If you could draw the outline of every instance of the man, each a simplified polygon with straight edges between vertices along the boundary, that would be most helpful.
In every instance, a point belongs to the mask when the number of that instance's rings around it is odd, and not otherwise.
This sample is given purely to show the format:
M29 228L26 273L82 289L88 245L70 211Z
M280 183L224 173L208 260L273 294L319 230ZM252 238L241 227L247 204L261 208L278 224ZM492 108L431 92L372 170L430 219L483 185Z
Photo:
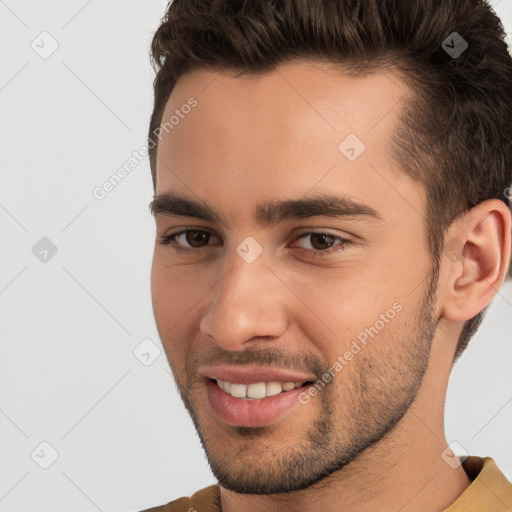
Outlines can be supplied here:
M149 144L155 195L151 208L158 225L152 272L153 305L158 330L181 395L195 425L218 483L151 511L425 511L512 511L512 486L490 457L456 457L444 436L444 401L451 368L477 329L484 312L506 278L511 252L511 214L507 196L512 179L512 63L499 19L485 2L474 0L321 0L173 1L151 43L157 71Z

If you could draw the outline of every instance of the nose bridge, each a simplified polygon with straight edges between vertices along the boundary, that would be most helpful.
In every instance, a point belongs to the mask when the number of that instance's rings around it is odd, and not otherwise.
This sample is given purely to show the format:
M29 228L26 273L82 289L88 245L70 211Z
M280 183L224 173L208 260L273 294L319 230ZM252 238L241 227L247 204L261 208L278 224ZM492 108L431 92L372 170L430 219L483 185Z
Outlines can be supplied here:
M246 257L254 248L248 240L248 246L243 243L238 246L236 251L226 258L226 264L222 269L218 282L211 291L212 295L211 304L201 322L201 330L223 348L227 350L243 350L247 342L255 337L279 337L286 329L286 318L284 309L279 299L281 295L277 286L278 280L266 266L266 260L262 253L254 259Z

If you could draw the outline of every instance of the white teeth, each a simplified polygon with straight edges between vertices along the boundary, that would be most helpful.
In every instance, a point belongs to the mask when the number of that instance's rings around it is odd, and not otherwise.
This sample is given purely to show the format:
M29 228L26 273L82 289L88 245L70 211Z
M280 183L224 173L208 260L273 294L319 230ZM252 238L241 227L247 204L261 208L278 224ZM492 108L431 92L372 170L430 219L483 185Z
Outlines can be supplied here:
M281 383L277 382L269 382L266 386L266 396L273 396L279 394L283 389Z
M266 395L266 386L264 382L259 382L261 383L255 383L248 385L247 390L247 396L248 398L259 399L264 398Z
M236 384L232 383L231 386L230 393L233 397L244 398L246 397L247 390L247 386L243 384Z
M224 391L236 398L253 399L260 399L276 395L284 391L289 391L295 388L302 386L303 382L288 382L284 383L276 382L275 381L266 383L265 382L253 383L248 385L232 383L225 381L217 380L217 385Z

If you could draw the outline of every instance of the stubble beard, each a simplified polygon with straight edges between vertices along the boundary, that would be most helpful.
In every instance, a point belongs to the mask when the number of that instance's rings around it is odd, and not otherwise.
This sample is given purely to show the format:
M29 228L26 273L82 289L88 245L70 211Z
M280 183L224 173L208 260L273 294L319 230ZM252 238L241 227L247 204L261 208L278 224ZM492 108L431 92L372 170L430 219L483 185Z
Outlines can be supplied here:
M320 391L316 403L317 416L308 428L285 446L274 446L271 441L274 426L254 427L229 427L221 429L227 436L223 439L216 438L204 428L198 410L191 397L192 385L185 387L176 381L179 392L195 426L212 471L222 487L241 494L275 494L302 490L320 482L333 473L342 469L393 431L415 400L428 364L431 347L437 324L434 315L436 295L437 272L430 275L430 283L411 327L397 338L386 340L392 350L383 357L382 351L373 351L369 344L349 363L354 365L353 379L340 390L331 384ZM332 381L344 379L343 372ZM295 407L295 414L301 414L301 407ZM339 412L343 408L344 418L340 421ZM189 375L188 383L193 382L193 377ZM286 418L293 421L292 414Z

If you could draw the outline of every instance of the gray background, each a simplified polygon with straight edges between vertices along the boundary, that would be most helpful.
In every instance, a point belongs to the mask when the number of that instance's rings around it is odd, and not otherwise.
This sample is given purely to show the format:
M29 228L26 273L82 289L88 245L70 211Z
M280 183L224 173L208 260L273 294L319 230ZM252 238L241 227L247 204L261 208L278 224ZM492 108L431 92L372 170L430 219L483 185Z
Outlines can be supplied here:
M149 281L155 226L147 208L152 195L149 165L146 157L101 201L91 194L144 145L151 111L153 72L149 64L148 47L166 4L163 0L113 1L86 0L60 2L0 0L0 172L0 223L2 246L0 253L0 511L133 511L160 504L214 482L191 423L178 397L156 331L152 314ZM512 283L501 288L478 334L454 370L447 398L446 424L448 441L456 441L471 454L492 456L512 480L512 378L511 369ZM512 29L512 0L494 1L509 34ZM47 59L39 56L52 50L52 44L59 46ZM59 456L46 470L40 467L52 463L53 449Z

